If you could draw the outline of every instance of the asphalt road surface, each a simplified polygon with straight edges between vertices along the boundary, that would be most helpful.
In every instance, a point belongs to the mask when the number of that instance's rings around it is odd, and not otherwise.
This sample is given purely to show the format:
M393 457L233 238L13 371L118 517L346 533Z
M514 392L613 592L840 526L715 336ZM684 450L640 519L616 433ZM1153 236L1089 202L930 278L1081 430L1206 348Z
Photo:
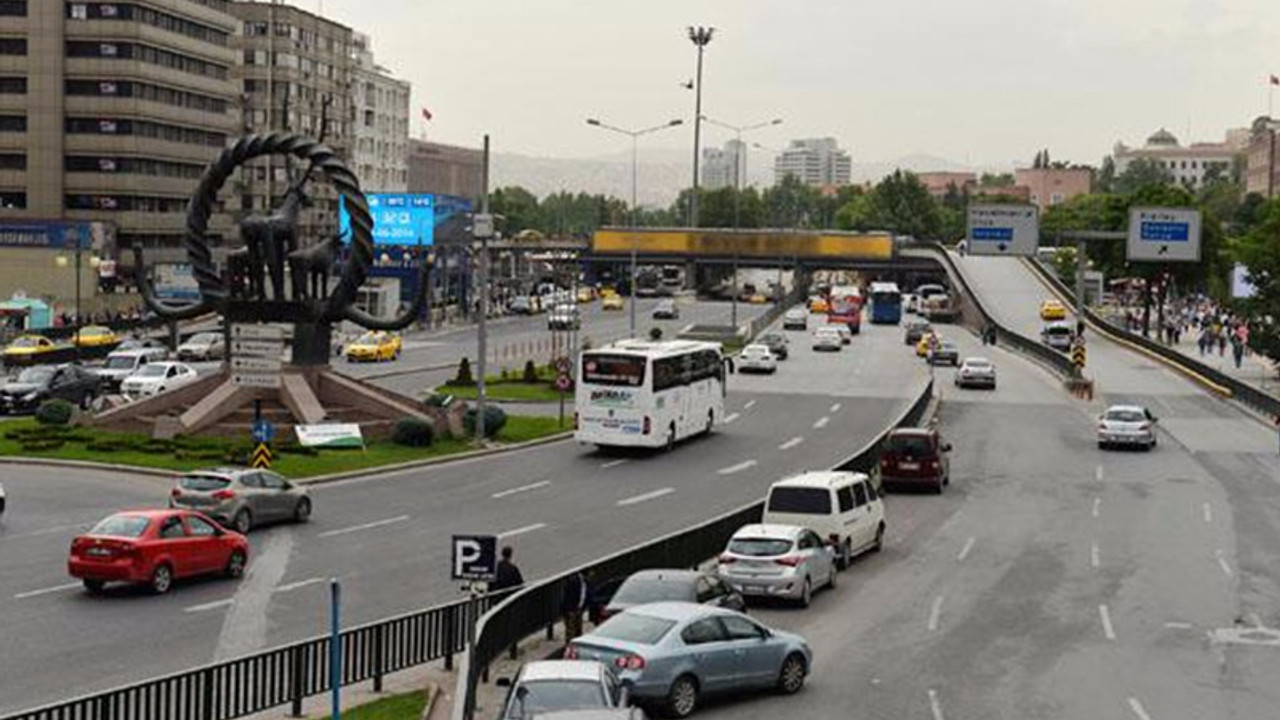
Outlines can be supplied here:
M840 353L814 354L805 333L793 333L793 355L774 376L731 375L726 422L713 436L684 443L672 453L604 455L568 441L482 459L314 488L315 516L308 526L278 526L254 532L249 578L238 584L222 580L184 583L164 598L121 587L94 598L71 583L64 570L68 542L79 528L117 507L164 503L166 486L153 481L65 471L39 473L2 466L0 476L10 494L0 564L0 647L24 649L0 655L0 713L157 675L319 634L327 627L324 580L335 575L344 581L345 621L357 624L459 597L447 574L448 541L455 532L493 532L517 547L517 561L528 578L540 577L691 525L758 499L773 480L799 470L829 467L855 452L886 427L927 382L928 372L920 362L904 362L899 329L869 326ZM40 498L40 516L27 518L28 496Z

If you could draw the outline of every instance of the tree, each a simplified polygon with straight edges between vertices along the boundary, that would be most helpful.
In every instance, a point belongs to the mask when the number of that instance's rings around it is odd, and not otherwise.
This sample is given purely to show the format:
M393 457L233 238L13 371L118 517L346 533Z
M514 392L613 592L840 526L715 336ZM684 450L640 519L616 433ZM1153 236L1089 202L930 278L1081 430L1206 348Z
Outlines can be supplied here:
M875 229L875 207L872 193L866 193L855 197L840 207L835 216L835 227L842 230L867 231Z
M1237 254L1247 270L1247 279L1255 287L1255 295L1245 302L1249 315L1264 320L1251 327L1249 343L1252 348L1274 362L1280 362L1280 326L1275 322L1280 316L1280 198L1267 201L1261 209L1261 221L1238 243Z
M1103 160L1101 167L1096 176L1094 186L1096 192L1103 193L1109 193L1114 192L1114 188L1116 177L1116 168L1114 160L1112 156L1108 155Z
M546 230L539 212L538 198L523 187L513 186L495 189L490 195L490 207L492 212L505 218L504 230L507 235L513 235L526 229Z
M1125 170L1116 177L1113 188L1114 192L1124 195L1130 195L1149 187L1168 185L1173 182L1173 174L1158 161L1147 158L1139 158L1132 161Z
M817 190L805 184L793 175L788 174L784 176L781 182L765 190L762 197L764 208L766 225L775 228L812 228L818 219L818 204L819 194Z
M876 185L873 191L873 206L875 210L875 219L882 229L919 238L933 238L939 235L941 224L937 203L925 187L914 174L899 169Z

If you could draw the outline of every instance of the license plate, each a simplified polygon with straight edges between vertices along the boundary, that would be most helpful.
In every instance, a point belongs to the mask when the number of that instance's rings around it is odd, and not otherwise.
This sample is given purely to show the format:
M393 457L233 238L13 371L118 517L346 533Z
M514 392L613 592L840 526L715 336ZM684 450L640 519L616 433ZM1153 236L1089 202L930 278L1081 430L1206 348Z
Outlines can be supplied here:
M920 463L910 463L904 462L899 464L900 469L905 470L920 470Z
M743 591L747 593L761 593L765 592L765 587L756 585L745 585Z
M107 548L99 547L91 547L86 551L86 555L99 557L103 556L107 556L111 554Z

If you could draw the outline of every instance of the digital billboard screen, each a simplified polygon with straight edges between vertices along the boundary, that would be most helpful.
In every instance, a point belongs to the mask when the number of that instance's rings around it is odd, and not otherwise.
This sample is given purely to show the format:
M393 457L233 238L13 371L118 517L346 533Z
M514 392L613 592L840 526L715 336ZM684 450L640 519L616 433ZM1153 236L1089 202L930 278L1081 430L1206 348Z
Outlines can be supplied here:
M471 206L470 200L445 195L402 193L368 193L366 197L373 222L372 236L375 246L428 246L440 242L463 240ZM344 202L340 202L339 229L345 241L350 239L350 218Z

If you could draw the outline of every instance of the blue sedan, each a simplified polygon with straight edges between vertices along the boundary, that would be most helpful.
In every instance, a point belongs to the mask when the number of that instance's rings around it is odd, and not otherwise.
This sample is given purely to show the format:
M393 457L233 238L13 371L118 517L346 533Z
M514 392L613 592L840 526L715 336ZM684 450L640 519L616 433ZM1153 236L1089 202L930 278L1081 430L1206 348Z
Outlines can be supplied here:
M812 664L812 652L802 637L764 627L746 615L732 610L685 602L660 602L634 607L602 624L592 633L574 640L566 651L566 657L599 661L613 666L620 680L632 686L631 698L640 705L658 706L671 716L682 718L694 713L702 696L773 688L785 694L797 693L803 686Z

